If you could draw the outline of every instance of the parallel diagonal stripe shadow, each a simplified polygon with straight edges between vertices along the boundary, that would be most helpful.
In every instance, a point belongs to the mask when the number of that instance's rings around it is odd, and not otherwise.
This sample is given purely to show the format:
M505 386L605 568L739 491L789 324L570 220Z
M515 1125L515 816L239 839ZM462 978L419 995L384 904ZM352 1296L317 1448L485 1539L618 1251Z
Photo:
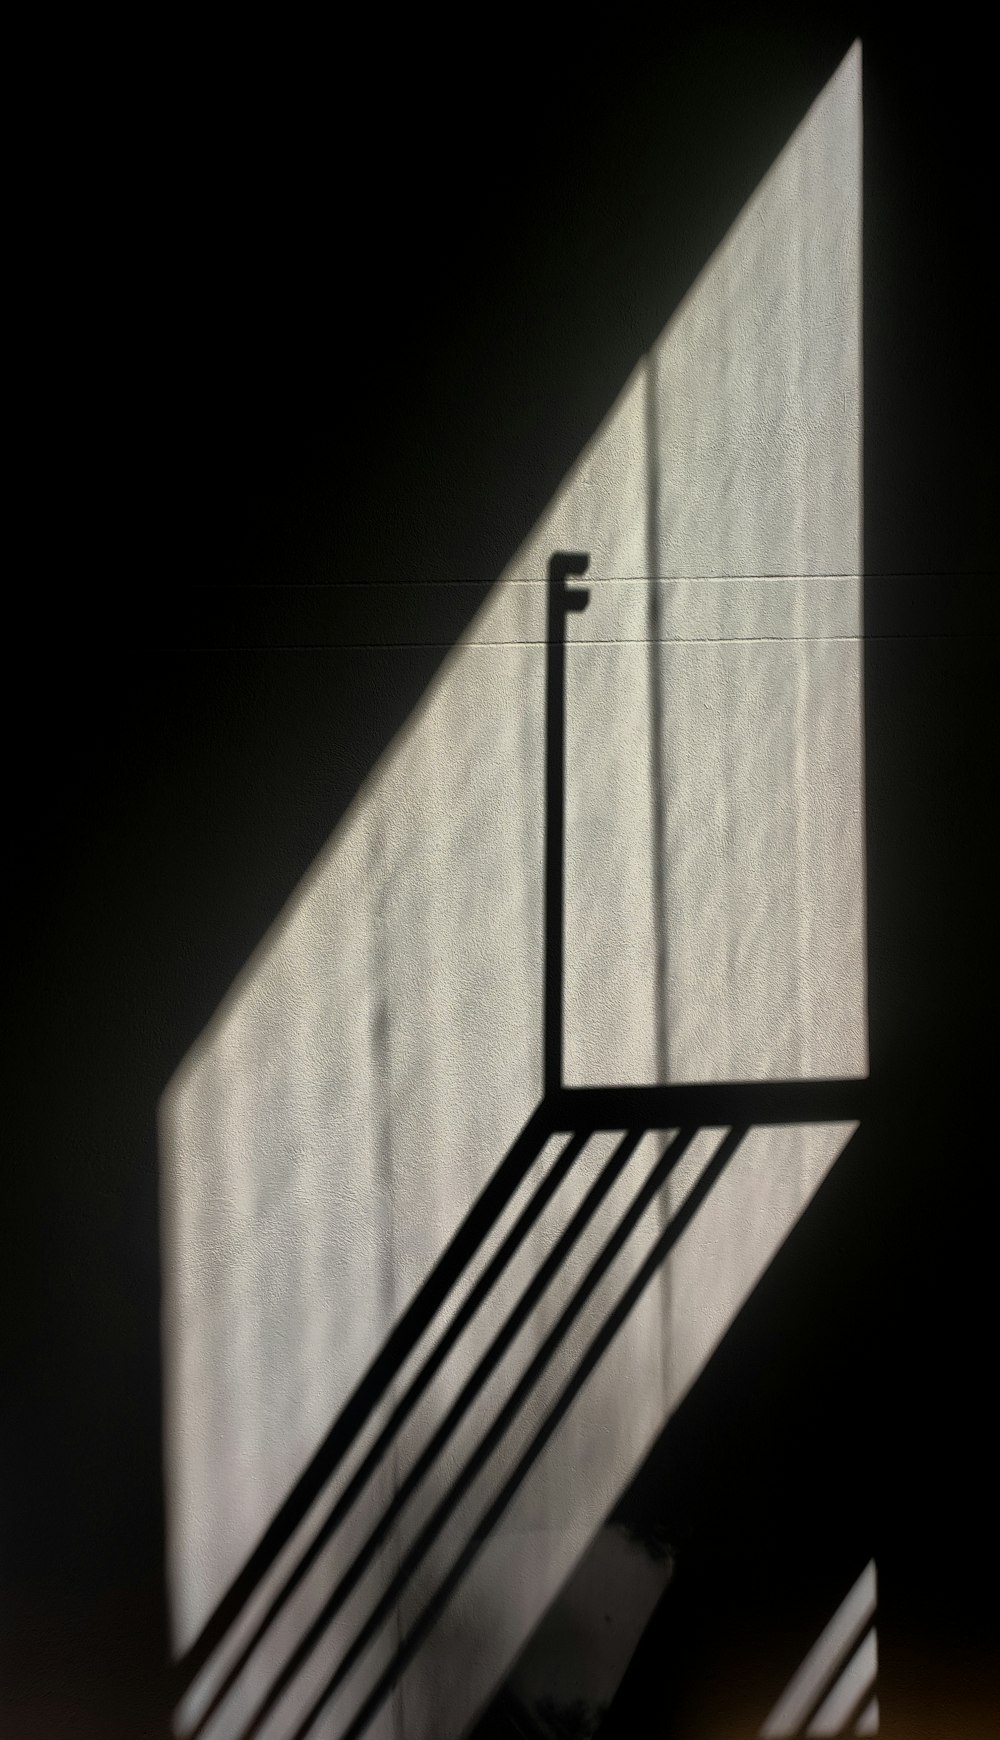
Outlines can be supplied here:
M617 1227L605 1241L514 1390L462 1470L419 1533L386 1591L347 1649L330 1682L328 1696L340 1685L375 1635L457 1504L502 1440L602 1278L695 1135L694 1129L675 1135L635 1195ZM242 1734L244 1740L250 1740L316 1646L406 1500L423 1477L516 1332L520 1328L637 1147L643 1131L631 1131L618 1144L571 1221L482 1358L414 1468L394 1496L390 1506L280 1672Z
M718 1181L748 1131L745 1126L729 1130L596 1334L592 1338L576 1369L451 1568L390 1662L376 1681L342 1736L342 1740L358 1740L441 1614L461 1580L602 1357L645 1290ZM293 1734L292 1740L305 1740L345 1675L343 1663L327 1684ZM562 1330L562 1317L522 1382L533 1378L534 1367L547 1357L548 1344ZM397 1589L388 1590L381 1619L396 1599ZM689 1144L696 1131L682 1131L675 1142ZM608 1267L607 1245L594 1266ZM500 1421L482 1443L489 1446ZM428 1535L437 1522L437 1511L425 1531ZM624 1242L617 1232L608 1244ZM575 1296L563 1316L575 1310ZM439 1510L452 1503L449 1493ZM409 1574L405 1560L399 1575ZM662 1160L654 1176L664 1168ZM422 1544L419 1538L413 1554Z
M346 1485L220 1680L196 1722L185 1729L191 1740L204 1731L253 1659L264 1637L361 1494L403 1424L573 1166L593 1132L613 1125L624 1110L706 1112L719 1101L719 1111L753 1111L773 1122L797 1122L811 1109L820 1118L853 1106L863 1082L730 1083L650 1089L568 1089L555 1101L553 1122L565 1127L577 1105L585 1115L583 1132L570 1137L513 1222L507 1233L421 1365ZM251 1740L313 1651L387 1537L404 1506L421 1483L516 1334L525 1323L633 1153L643 1131L635 1129L618 1144L537 1273L532 1278L434 1434L243 1729L242 1740ZM547 1359L638 1217L695 1132L693 1128L670 1145L554 1330L545 1354ZM334 1678L339 1685L380 1625L399 1592L395 1585L351 1647ZM419 1311L427 1308L419 1294L401 1328L412 1318L414 1346L419 1338ZM507 1196L512 1197L531 1159L510 1180ZM502 1434L521 1398L497 1425ZM540 1137L532 1152L540 1153L545 1143ZM481 1203L468 1216L473 1223ZM425 1286L438 1285L435 1274ZM454 1494L456 1504L465 1485Z
M327 1628L361 1578L409 1500L432 1467L505 1352L564 1263L568 1255L634 1153L641 1134L629 1133L616 1147L570 1221L508 1315L379 1518L362 1543L323 1606L278 1675L244 1733L249 1740L319 1642ZM553 1185L559 1182L586 1143L587 1137L574 1137L562 1154ZM324 1526L323 1539L332 1531Z

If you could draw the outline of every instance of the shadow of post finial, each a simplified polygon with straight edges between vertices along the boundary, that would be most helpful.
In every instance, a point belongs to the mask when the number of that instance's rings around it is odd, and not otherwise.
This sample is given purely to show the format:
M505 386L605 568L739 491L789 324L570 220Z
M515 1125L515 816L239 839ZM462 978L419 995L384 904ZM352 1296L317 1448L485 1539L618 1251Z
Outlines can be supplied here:
M568 579L582 577L588 571L590 562L589 554L580 552L555 551L550 558L548 566L548 579L554 589L563 589ZM568 608L579 610L585 608L589 595L589 589L581 589L577 592L564 594Z

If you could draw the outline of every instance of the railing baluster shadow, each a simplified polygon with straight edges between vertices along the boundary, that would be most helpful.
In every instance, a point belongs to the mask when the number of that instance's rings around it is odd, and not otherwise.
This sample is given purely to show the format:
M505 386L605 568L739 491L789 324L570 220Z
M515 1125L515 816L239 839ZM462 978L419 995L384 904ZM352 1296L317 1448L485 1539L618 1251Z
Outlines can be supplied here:
M675 1135L635 1195L615 1230L605 1241L509 1397L402 1560L394 1578L347 1649L330 1682L327 1695L332 1695L368 1646L460 1500L499 1445L605 1273L696 1133L692 1129ZM548 1272L540 1286L536 1277L468 1383L478 1391L502 1350L525 1320L544 1286L561 1265L573 1242L636 1148L644 1131L633 1131L619 1143L578 1212L543 1267ZM241 1734L241 1740L250 1740L310 1655L386 1533L399 1508L397 1492L387 1512L309 1628ZM447 1416L448 1434L436 1433L422 1461L421 1478L456 1422ZM399 1490L408 1496L417 1482L411 1475ZM469 1402L461 1394L453 1412L464 1412Z
M748 1131L743 1127L729 1131L619 1298L600 1330L593 1336L579 1364L442 1583L345 1730L342 1740L358 1740L440 1615L486 1539L491 1534L532 1467L640 1297L720 1177ZM581 1285L580 1293L598 1269L593 1285L605 1271L636 1221L638 1197ZM343 1662L293 1733L292 1740L304 1740L345 1676ZM507 1405L513 1407L521 1389L546 1360L550 1340L561 1337L564 1320L579 1312L576 1293ZM681 1132L651 1174L661 1183L676 1157L675 1146L687 1147L696 1131ZM388 1591L380 1604L380 1623L392 1606L399 1590ZM409 1575L409 1561L421 1543L419 1538L396 1576ZM503 1414L482 1443L492 1445ZM425 1529L428 1535L437 1521L437 1511ZM462 1474L463 1491L473 1476ZM452 1502L450 1492L438 1510ZM647 1206L655 1191L651 1191L642 1207Z

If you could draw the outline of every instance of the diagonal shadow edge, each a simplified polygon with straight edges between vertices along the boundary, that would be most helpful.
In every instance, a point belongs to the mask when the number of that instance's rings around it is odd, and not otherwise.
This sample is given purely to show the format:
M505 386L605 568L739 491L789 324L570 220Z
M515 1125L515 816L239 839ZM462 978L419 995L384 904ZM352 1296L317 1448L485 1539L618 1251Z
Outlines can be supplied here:
M585 605L587 595L567 593L565 579L586 572L588 557L560 552L549 563L549 635L548 639L545 882L546 897L544 1095L378 1355L355 1388L328 1433L198 1635L174 1666L174 1679L180 1693L208 1661L384 1395L397 1370L461 1276L548 1137L557 1131L637 1126L667 1128L691 1121L710 1124L827 1122L860 1116L864 1079L694 1084L642 1087L598 1086L568 1089L561 1085L562 1041L562 853L564 790L562 762L565 736L564 614Z

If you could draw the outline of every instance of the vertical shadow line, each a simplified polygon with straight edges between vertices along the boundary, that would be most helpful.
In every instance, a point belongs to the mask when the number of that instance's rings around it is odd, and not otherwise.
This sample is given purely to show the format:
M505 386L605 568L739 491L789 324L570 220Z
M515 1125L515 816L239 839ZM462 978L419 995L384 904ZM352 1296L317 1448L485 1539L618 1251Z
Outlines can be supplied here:
M544 1097L550 1104L562 1092L564 1037L563 1027L565 820L566 613L568 609L580 610L586 605L587 593L567 591L566 579L585 574L590 560L584 553L554 552L548 564L546 699L544 888Z
M562 1079L562 1025L564 826L565 691L565 624L563 571L556 556L550 558L547 597L546 742L545 747L544 934L544 1097L558 1096Z

